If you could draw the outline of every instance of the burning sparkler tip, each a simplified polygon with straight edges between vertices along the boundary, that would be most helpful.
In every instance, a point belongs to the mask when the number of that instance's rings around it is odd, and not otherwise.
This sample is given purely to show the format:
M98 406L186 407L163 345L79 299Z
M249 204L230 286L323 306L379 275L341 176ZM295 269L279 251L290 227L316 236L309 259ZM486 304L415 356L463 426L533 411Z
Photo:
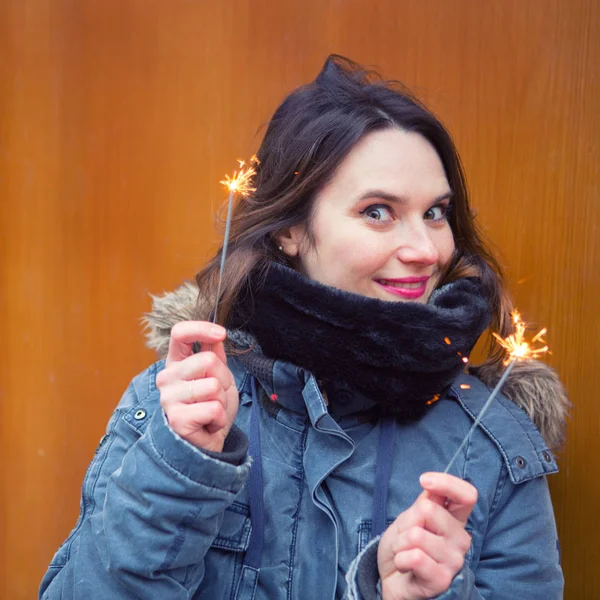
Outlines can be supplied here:
M252 187L252 179L256 172L253 166L245 167L246 163L244 160L238 160L240 168L239 172L234 170L233 176L226 175L224 180L220 181L230 192L237 193L244 195L254 192L256 188ZM254 155L250 160L251 163L258 164L258 160Z
M504 363L506 365L515 360L525 360L534 358L541 354L549 352L548 345L536 348L532 348L529 342L525 341L526 325L522 320L519 312L515 309L512 314L512 319L515 331L504 339L495 333L493 334L500 346L509 353ZM531 344L537 343L544 344L546 343L543 337L547 332L547 328L542 328L532 339Z

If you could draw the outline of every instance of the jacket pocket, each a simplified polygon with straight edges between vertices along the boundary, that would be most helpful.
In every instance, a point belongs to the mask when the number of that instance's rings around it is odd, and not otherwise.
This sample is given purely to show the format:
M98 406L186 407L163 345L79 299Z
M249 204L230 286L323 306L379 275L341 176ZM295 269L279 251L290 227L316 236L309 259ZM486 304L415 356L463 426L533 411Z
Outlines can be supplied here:
M222 524L218 534L211 547L236 552L245 552L249 543L252 528L249 513L249 507L235 501L232 505L225 510Z
M368 544L371 538L372 524L372 519L365 519L360 522L358 529L358 537L357 554L359 554ZM393 523L393 519L386 519L386 528Z
M245 553L248 547L252 528L249 513L249 507L241 503L235 502L224 511L223 520L219 531L208 551L205 558L205 570L203 579L197 593L194 597L198 599L210 598L216 600L229 600L233 598L240 581Z

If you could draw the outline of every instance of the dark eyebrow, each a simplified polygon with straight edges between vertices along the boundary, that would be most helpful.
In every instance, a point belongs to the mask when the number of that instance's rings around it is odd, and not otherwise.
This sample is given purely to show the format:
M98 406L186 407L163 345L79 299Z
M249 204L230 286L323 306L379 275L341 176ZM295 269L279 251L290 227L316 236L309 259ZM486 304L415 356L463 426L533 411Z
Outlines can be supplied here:
M407 199L378 189L370 189L361 194L358 198L359 201L370 198L379 198L392 203L405 203ZM433 199L433 203L438 203L453 197L454 193L450 191Z
M434 202L438 203L448 199L451 199L454 195L455 194L451 191L450 191L434 199Z

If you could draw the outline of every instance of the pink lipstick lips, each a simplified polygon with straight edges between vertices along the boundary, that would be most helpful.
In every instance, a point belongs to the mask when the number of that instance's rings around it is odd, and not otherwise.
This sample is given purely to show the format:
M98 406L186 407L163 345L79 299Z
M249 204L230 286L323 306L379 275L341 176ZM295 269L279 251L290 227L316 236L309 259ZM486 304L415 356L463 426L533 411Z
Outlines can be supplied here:
M429 276L423 277L412 277L388 279L379 279L374 281L390 293L408 300L414 300L422 297L425 293Z

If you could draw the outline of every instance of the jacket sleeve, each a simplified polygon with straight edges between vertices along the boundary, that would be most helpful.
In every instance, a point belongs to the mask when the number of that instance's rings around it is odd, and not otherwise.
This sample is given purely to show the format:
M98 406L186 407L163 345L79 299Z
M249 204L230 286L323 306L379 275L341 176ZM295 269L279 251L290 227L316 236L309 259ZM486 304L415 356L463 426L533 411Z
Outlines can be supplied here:
M454 579L449 589L434 600L513 600L517 598L526 598L530 600L562 600L564 583L560 562L559 547L553 510L546 478L540 477L516 485L512 484L505 473L498 493L499 499L484 537L479 561L473 570L466 564ZM380 600L379 577L377 569L377 538L370 543L352 563L347 573L346 600Z
M378 544L382 536L378 536L372 540L368 544L351 563L346 574L346 589L343 600L381 600L381 591L377 560Z
M154 377L161 366L155 365L133 380L110 420L104 437L88 469L83 483L80 515L77 525L55 555L41 584L39 598L44 600L106 598L182 599L191 597L204 576L204 557L220 528L224 511L244 485L248 475L247 438L234 426L227 440L229 452L225 460L214 454L203 453L177 436L169 426L160 405ZM243 456L242 465L226 461L232 456Z

